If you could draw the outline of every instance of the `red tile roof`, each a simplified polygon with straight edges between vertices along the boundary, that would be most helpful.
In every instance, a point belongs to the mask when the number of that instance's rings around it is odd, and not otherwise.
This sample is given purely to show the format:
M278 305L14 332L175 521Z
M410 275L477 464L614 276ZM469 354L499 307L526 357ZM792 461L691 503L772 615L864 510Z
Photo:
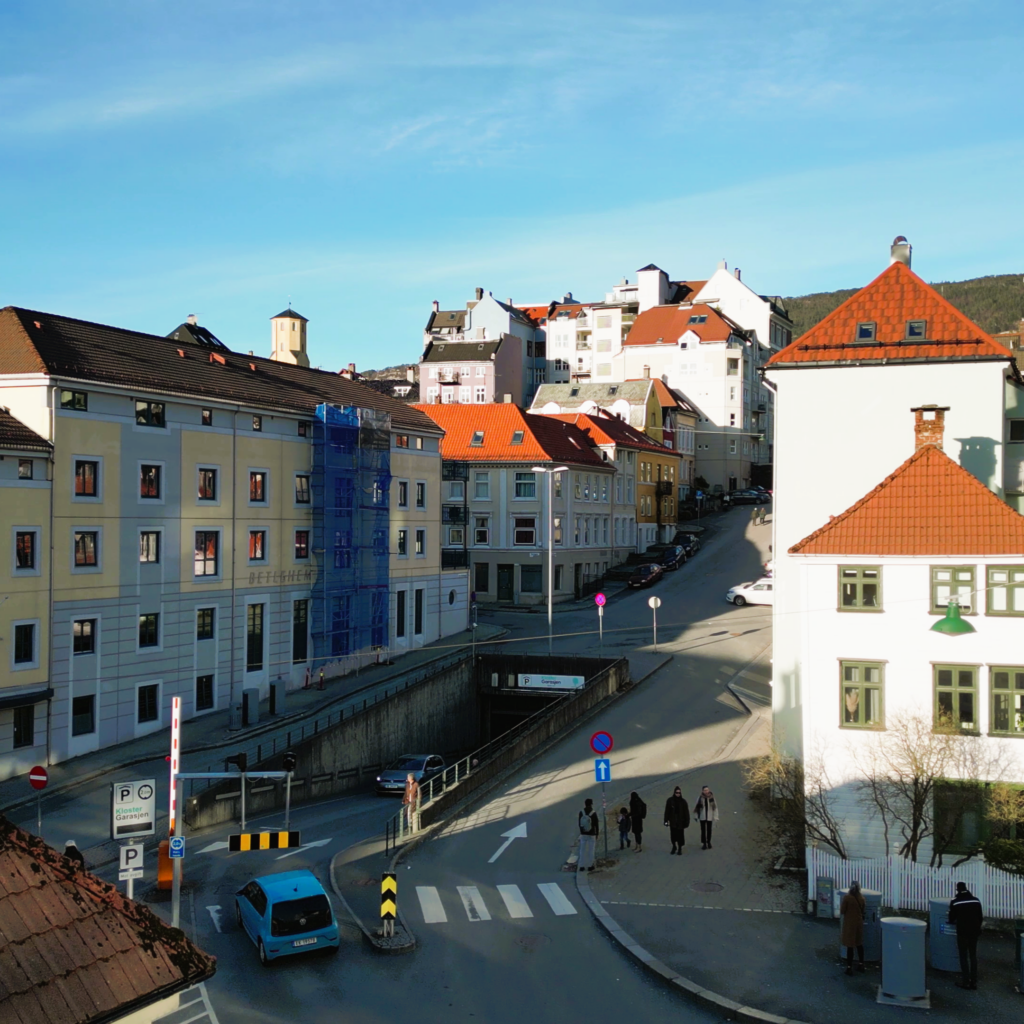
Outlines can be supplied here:
M659 378L654 378L654 389L657 397L662 408L675 408L680 406L679 402L665 383Z
M612 444L656 452L663 455L679 455L675 451L656 444L648 437L618 417L610 415L594 415L579 413L563 413L559 414L546 414L551 418L574 424L591 438L596 445Z
M551 303L539 305L518 305L515 307L531 318L539 323L547 317Z
M790 548L790 553L813 555L920 556L999 556L1024 557L1024 518L933 444L922 447L865 497L825 525Z
M706 304L700 303L691 305L672 305L652 307L639 315L623 344L630 345L676 344L681 336L690 329L697 334L701 342L727 341L730 336L735 333L745 336L746 332L726 315ZM690 323L691 318L705 316L705 323Z
M0 815L0 1019L6 1024L87 1024L123 1014L212 976L216 960L199 949L180 931L163 924L148 907L128 900L113 886L78 868L74 863Z
M442 456L447 459L492 462L553 462L587 465L605 465L583 432L573 425L547 416L528 414L511 402L474 405L450 403L414 406L446 430L442 444ZM476 431L482 431L484 436L482 445L472 445L471 441ZM510 444L515 431L523 431L522 444Z
M852 296L792 344L773 355L767 365L774 366L801 363L859 363L905 361L942 361L983 358L1010 359L1009 353L900 261L894 262L873 281ZM923 319L926 323L924 341L905 341L907 321ZM876 342L858 342L856 336L858 324L871 322L876 324Z

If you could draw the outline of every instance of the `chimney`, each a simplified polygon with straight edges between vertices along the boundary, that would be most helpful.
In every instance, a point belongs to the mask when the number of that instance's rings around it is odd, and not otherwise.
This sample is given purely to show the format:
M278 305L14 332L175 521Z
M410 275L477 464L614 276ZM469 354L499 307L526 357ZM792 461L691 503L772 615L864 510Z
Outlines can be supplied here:
M435 313L439 312L439 304L438 300L433 300L432 304L433 312Z
M650 365L643 365L643 379L650 379Z
M407 379L410 383L415 383L416 379L416 366L409 366L406 371Z
M477 301L482 300L484 291L482 287L477 287L475 290L475 297Z
M933 445L942 451L943 445L944 423L944 413L949 411L949 407L939 407L933 404L910 409L915 415L915 453L928 445Z
M909 269L911 266L912 246L907 240L905 236L900 235L895 238L891 246L890 265L896 262L903 262Z
M513 306L512 298L508 296L507 303L505 303L509 306Z
M718 260L717 269L728 269L726 260L723 259L719 261Z
M197 325L197 317L194 313L189 313L186 319L189 325Z
M736 280L741 280L741 269L737 267L734 270L734 275Z

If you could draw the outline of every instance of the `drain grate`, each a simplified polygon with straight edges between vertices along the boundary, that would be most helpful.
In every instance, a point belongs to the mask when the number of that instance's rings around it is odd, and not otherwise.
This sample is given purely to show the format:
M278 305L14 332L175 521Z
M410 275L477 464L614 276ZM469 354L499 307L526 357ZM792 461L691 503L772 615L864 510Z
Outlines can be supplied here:
M691 889L697 892L710 893L721 892L724 888L722 884L714 882L696 882L691 885Z

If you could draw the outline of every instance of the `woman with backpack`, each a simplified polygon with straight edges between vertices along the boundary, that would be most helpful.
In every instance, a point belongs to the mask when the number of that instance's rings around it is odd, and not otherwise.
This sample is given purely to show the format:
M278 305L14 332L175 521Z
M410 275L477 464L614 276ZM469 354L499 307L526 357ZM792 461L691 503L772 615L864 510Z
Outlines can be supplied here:
M685 829L690 825L690 815L688 805L681 793L681 788L677 786L672 796L666 801L664 825L670 829L670 836L672 844L671 854L682 854L682 849L685 844Z
M634 790L630 795L629 807L630 823L636 846L636 852L642 852L642 842L643 826L647 811L646 804Z

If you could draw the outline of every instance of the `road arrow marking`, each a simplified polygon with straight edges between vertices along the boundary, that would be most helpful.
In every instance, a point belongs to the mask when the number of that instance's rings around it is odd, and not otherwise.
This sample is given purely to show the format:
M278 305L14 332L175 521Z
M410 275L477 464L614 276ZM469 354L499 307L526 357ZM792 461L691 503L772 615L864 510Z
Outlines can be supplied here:
M222 933L221 918L222 908L218 905L213 906L207 906L206 909L210 914L215 928L218 933Z
M499 847L499 848L489 860L488 863L494 863L516 838L527 838L527 826L524 821L514 828L502 834L501 837L506 839L506 842Z
M224 849L228 849L229 845L227 842L214 842L196 852L200 853L204 853L218 851Z
M312 848L325 846L333 841L333 837L305 844L298 848L282 854L276 858L278 860L286 858Z

